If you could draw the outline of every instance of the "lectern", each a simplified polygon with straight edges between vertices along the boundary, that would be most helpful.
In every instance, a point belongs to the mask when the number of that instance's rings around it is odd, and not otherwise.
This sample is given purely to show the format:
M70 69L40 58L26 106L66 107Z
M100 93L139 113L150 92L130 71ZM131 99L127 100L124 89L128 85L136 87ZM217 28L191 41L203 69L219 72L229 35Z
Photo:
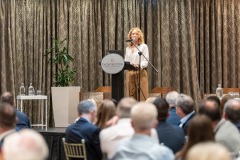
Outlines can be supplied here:
M107 73L111 74L112 82L111 86L112 88L112 98L116 100L117 101L121 100L124 96L124 70L135 70L135 68L129 63L131 62L124 62L123 55L123 51L119 50L109 50L105 52L107 53L104 57L101 63L101 66L103 70Z

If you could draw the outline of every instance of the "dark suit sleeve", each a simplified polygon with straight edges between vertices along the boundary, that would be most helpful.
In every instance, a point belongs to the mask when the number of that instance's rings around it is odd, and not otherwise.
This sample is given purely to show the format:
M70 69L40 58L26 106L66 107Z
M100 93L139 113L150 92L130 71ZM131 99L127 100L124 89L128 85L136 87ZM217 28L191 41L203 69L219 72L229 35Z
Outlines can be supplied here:
M100 145L100 139L99 138L100 130L98 127L93 133L92 137L92 141L94 145L95 149L95 151L96 151L99 158L100 159L102 159L102 155Z
M31 128L31 124L29 118L27 118L27 124L29 128Z

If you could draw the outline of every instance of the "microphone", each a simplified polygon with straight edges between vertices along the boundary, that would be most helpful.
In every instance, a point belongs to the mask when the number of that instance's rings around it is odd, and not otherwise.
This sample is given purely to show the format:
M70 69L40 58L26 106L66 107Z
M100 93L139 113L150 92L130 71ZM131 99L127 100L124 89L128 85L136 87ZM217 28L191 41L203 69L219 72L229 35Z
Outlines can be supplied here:
M134 42L136 40L134 39L128 39L130 40L126 40L126 42Z

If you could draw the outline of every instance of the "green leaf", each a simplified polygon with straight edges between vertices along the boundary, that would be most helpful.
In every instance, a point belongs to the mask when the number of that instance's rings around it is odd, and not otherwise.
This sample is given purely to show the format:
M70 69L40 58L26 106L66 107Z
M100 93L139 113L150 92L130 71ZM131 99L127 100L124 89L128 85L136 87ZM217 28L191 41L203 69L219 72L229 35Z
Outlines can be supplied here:
M74 62L74 58L68 54L68 49L66 46L62 46L66 40L66 37L64 40L60 41L60 40L56 38L55 40L53 37L54 43L54 47L51 48L46 50L47 54L52 53L50 59L48 60L52 60L52 61L56 66L57 70L58 69L54 76L55 78L54 85L57 86L67 86L71 85L74 81L75 75L76 75L76 71L69 67L70 63Z

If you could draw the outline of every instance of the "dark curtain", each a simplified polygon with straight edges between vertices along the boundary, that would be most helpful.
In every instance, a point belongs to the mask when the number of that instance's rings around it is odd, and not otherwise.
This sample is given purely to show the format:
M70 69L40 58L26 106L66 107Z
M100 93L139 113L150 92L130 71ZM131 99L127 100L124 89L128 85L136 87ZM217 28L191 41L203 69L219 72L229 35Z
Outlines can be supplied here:
M98 63L105 54L105 50L125 50L127 35L131 27L140 27L144 33L145 41L149 48L150 58L150 62L156 67L159 72L155 72L151 66L148 66L149 84L149 89L159 86L170 86L179 92L190 95L198 102L201 92L213 92L219 82L225 87L238 87L239 77L239 65L238 61L239 53L239 2L235 0L125 0L0 0L0 67L1 71L0 78L0 92L11 91L15 96L19 94L19 87L22 81L27 89L32 82L36 90L40 90L51 99L51 86L53 85L55 70L55 66L49 62L49 56L46 56L46 49L50 48L53 44L53 37L62 40L68 38L65 44L69 50L69 54L73 56L75 60L72 67L77 71L74 84L81 86L81 91L93 91L100 86L110 85L111 80L110 75L104 73ZM39 110L35 108L35 102L28 102L29 107L23 109L30 117L32 121L39 122L40 118ZM49 101L48 113L50 126L54 125L53 115L51 101Z
M240 1L236 0L195 0L193 6L194 4L194 14L195 42L197 58L198 74L200 83L201 93L215 93L218 84L222 84L223 88L235 88L239 87L240 77L240 65L239 61L240 55L240 28L239 30L240 22Z

